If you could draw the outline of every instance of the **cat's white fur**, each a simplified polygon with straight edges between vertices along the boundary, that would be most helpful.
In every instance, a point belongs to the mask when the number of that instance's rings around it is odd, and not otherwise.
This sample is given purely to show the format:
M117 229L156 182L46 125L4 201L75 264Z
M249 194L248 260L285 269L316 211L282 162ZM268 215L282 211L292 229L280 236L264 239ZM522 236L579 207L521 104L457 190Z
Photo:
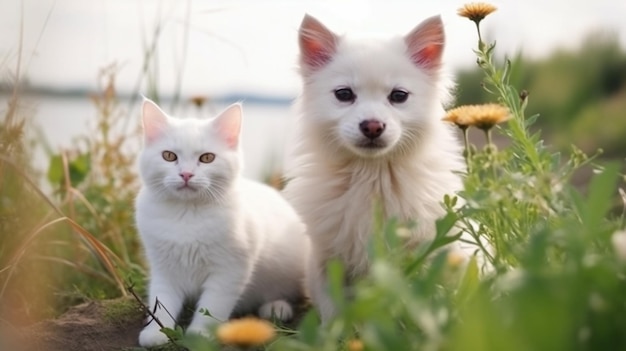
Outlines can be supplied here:
M443 24L438 16L427 19L405 36L382 40L359 41L335 34L313 17L306 15L299 30L300 56L300 71L303 82L302 93L297 102L299 113L297 143L293 164L287 174L286 196L302 217L312 242L307 282L313 302L319 310L323 322L329 321L335 311L326 287L325 264L331 259L341 259L350 278L362 275L368 268L367 245L371 234L375 200L380 201L385 218L394 218L404 221L416 221L417 225L412 234L412 241L417 242L434 237L436 220L445 213L441 204L445 194L452 194L462 189L462 181L458 173L464 170L461 147L451 127L440 120L444 115L443 103L449 96L440 68L444 39ZM386 125L383 133L371 143L360 129L360 124L368 120L375 120ZM343 102L334 96L334 90L349 87L357 97L353 101ZM392 103L388 97L394 88L410 93L405 103Z
M287 202L272 188L240 177L241 158L238 146L242 112L239 104L232 105L215 119L179 119L167 116L151 101L145 100L143 104L144 146L138 161L143 185L136 199L136 221L150 268L149 303L152 310L157 299L165 308L156 307L156 316L167 327L172 327L185 301L197 299L197 308L206 308L215 319L203 315L197 310L188 328L188 332L207 333L209 324L228 319L234 313L258 312L261 317L268 318L274 315L282 320L291 318L293 311L289 303L302 297L304 273L308 242L302 222ZM166 343L167 339L153 320L139 335L140 346L152 346ZM199 162L203 153L211 153L216 156L211 163ZM178 158L172 162L165 161L163 151L173 152Z

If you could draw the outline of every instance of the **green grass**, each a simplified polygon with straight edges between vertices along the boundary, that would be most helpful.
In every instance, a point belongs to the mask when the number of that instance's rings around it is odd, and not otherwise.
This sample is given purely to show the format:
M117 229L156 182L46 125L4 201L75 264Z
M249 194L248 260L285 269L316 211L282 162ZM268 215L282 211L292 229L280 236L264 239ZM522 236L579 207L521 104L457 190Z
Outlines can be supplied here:
M51 195L45 194L40 187L37 175L30 165L28 155L32 151L24 136L29 116L20 115L21 109L7 109L2 123L0 166L0 213L3 239L0 243L0 300L0 317L22 324L55 315L73 304L86 299L101 299L127 295L126 284L131 280L136 282L137 289L142 290L144 274L140 258L141 249L134 231L132 204L137 185L133 167L135 155L122 152L126 143L131 140L133 134L114 137L109 132L120 120L121 114L117 111L112 71L104 71L102 78L105 84L101 92L93 98L98 110L98 130L87 138L77 142L75 148L51 156L47 178L55 193ZM20 105L19 82L15 82L15 92L9 106Z
M103 316L106 322L114 324L123 325L128 322L137 320L137 316L143 314L134 298L128 297L123 297L123 298L108 300L103 306Z

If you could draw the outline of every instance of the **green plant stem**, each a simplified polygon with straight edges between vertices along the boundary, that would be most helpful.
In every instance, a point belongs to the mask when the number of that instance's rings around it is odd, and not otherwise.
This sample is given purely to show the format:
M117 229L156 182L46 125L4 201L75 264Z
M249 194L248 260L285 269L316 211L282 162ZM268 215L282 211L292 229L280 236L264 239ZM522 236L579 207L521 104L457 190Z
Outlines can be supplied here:
M518 144L528 158L535 171L541 174L543 173L543 167L541 163L538 151L528 135L525 123L525 119L518 96L513 89L508 83L508 70L502 71L498 70L492 60L492 56L491 52L493 45L488 48L481 48L476 52L481 63L480 67L486 72L488 78L487 82L497 91L497 94L502 101L509 109L513 117L508 124L509 130L514 141Z
M481 34L480 29L480 24L479 26L480 21L476 21L473 23L475 23L478 35L478 44L479 50L482 50L484 46L484 43L483 43Z
M463 152L464 156L467 168L468 168L468 173L470 170L470 162L469 162L471 155L470 145L469 142L468 129L469 128L465 127L463 129L462 127L463 134L465 151Z

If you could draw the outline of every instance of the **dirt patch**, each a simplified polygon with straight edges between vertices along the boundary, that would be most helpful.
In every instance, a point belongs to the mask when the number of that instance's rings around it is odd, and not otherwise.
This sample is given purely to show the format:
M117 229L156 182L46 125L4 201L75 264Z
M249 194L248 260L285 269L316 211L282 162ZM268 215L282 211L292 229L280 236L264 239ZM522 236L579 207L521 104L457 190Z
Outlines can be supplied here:
M0 324L0 351L147 351L138 346L137 339L145 320L143 312L135 299L130 297L111 300L93 301L81 304L70 308L66 313L55 319L46 320L25 328L13 328L9 326ZM311 307L308 301L295 302L295 318L282 326L291 329L295 329L304 315ZM181 350L171 343L154 349L159 351L172 350ZM193 310L189 308L188 315L180 316L184 323L192 316Z
M8 351L108 351L137 347L137 338L144 321L143 314L136 302L131 299L122 298L122 299L89 302L73 307L57 319L43 321L26 328L15 330L3 328L0 349Z

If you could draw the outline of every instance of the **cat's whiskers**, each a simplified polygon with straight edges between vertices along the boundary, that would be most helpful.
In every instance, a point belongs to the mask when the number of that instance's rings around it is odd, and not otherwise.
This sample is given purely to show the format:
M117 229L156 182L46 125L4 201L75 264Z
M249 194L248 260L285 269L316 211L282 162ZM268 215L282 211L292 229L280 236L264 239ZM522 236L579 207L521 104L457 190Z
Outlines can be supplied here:
M151 179L143 185L151 189L154 193L156 195L160 198L165 197L167 193L167 188L160 179Z
M215 203L219 204L223 203L227 193L227 183L224 181L220 181L220 178L214 178L210 185L203 188L204 191L201 194L202 196Z

